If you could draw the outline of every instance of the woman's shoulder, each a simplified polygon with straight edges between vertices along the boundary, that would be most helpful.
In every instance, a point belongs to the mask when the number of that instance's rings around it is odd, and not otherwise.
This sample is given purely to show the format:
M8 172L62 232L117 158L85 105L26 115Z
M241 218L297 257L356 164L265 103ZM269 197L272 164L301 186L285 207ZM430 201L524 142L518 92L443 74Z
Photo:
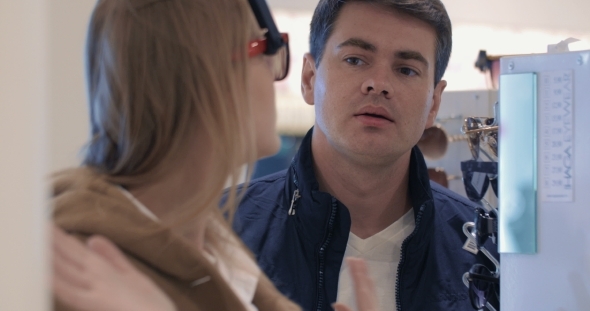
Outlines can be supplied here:
M120 190L118 186L107 181L106 177L87 167L69 169L52 174L50 178L51 195L50 200L50 210L53 220L57 225L70 232L86 232L90 234L104 234L108 231L118 231L131 225L136 226L151 221L145 218L124 195Z

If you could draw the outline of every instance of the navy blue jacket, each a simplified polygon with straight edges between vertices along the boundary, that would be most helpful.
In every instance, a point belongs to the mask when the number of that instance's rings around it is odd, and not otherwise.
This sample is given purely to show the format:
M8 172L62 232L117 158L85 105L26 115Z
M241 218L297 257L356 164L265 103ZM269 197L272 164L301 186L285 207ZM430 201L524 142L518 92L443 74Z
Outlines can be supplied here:
M332 310L331 305L336 301L339 274L348 239L351 223L349 212L345 206L329 194L319 190L312 163L310 130L288 169L251 182L237 211L234 224L234 229L256 256L260 266L281 292L301 306L305 310ZM398 269L396 310L410 311L453 310L472 310L467 289L462 282L462 276L476 262L492 265L480 252L477 256L462 249L466 238L462 230L463 223L474 220L474 203L428 180L427 168L419 149L415 147L411 154L409 185L411 202L415 213L415 229L402 244L402 253Z

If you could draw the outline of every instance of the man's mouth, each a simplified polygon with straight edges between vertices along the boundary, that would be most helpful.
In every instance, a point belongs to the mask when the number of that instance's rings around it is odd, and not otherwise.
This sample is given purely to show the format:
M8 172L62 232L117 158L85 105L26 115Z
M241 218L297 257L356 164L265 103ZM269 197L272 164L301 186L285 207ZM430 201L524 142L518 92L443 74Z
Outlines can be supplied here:
M377 118L384 119L384 120L393 121L384 116L378 114L366 113L362 113L364 114L359 114L356 116L365 116Z

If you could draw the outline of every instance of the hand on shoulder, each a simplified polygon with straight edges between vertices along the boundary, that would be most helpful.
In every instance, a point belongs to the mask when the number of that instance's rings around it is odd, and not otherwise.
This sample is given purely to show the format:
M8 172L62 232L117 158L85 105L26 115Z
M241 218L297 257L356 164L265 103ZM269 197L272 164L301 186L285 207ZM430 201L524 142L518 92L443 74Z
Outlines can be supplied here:
M57 299L69 306L83 311L176 311L176 307L169 297L150 279L139 271L128 261L123 253L110 241L104 237L94 236L88 239L85 245L80 241L52 224L52 260L53 270L52 281L53 291Z

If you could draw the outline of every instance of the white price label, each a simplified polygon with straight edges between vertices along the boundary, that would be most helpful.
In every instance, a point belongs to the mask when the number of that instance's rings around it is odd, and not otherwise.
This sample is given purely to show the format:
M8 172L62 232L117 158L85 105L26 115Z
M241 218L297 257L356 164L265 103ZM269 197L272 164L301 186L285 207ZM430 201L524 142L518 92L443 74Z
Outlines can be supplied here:
M539 105L538 139L539 157L538 161L539 183L539 193L542 202L572 202L574 185L573 170L574 128L573 76L572 70L541 72L539 84Z

